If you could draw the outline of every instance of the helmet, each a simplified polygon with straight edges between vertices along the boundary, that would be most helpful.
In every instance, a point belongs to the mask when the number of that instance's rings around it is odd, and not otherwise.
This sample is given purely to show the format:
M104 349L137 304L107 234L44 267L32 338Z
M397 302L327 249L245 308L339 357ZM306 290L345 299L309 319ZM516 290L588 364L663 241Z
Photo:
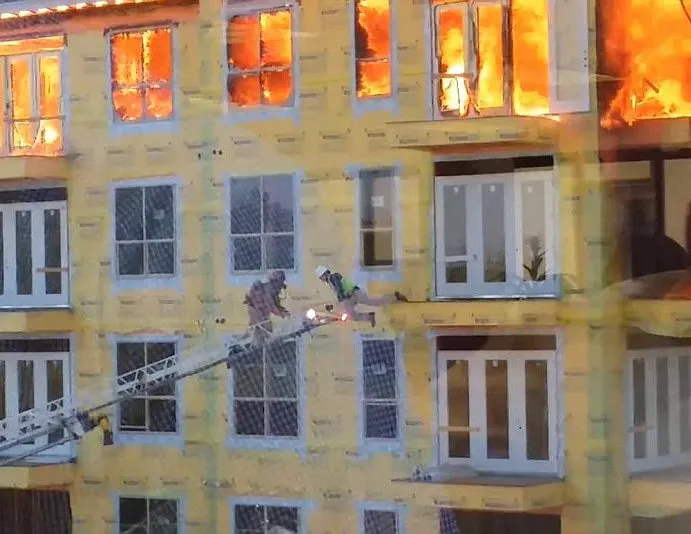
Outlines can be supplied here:
M268 281L274 285L280 287L284 287L286 278L285 273L281 270L275 270L270 273L268 277Z
M319 265L315 270L315 275L319 278L320 278L329 271L329 267L323 265Z

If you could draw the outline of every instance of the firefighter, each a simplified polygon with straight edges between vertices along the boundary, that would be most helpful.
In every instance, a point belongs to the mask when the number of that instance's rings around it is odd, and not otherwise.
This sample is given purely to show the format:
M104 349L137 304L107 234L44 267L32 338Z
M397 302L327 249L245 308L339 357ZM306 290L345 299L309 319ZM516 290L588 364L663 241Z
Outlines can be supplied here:
M396 302L407 302L408 300L404 295L397 291L392 295L377 297L370 297L367 293L353 282L345 277L340 273L331 271L329 267L321 265L315 269L316 276L330 288L335 294L339 303L343 304L349 317L356 321L365 321L369 322L373 328L376 324L376 316L375 312L360 312L355 309L357 305L364 305L376 307L382 306Z
M290 316L289 312L281 303L281 294L287 287L285 273L281 270L276 270L269 274L267 281L258 280L253 283L245 297L244 303L248 306L249 324L250 329L253 333L253 345L257 347L261 346L273 331L271 319L272 314L285 318Z

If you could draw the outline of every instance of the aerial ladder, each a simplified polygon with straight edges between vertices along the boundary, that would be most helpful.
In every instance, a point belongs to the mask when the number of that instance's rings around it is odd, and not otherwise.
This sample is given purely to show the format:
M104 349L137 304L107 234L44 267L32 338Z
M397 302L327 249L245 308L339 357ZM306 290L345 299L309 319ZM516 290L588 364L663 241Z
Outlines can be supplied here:
M257 351L296 339L324 325L346 320L348 316L329 313L320 313L311 308L304 316L282 322L277 329L268 328L268 322L253 326L242 336L231 336L218 351L195 351L183 357L176 355L154 362L115 377L113 387L102 387L84 390L73 398L64 397L4 419L0 421L0 466L8 466L58 446L79 440L86 433L89 415L149 391L204 372L223 363L230 367L241 359L256 356ZM11 449L60 430L64 433L61 439L24 450L18 454L12 454ZM258 347L254 339L262 338L262 343Z

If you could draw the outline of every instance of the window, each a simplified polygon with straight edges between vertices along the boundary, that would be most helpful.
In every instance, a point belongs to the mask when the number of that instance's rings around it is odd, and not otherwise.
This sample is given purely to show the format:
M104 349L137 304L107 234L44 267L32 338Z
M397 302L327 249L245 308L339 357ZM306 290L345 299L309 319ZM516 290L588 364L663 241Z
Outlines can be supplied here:
M691 457L691 347L679 348L675 347L631 351L628 368L629 458L631 471L640 471L665 468L688 462Z
M362 431L365 442L391 442L400 440L402 423L400 415L402 398L399 385L398 344L395 339L383 339L367 338L361 340L361 348L362 380L360 400L362 417Z
M178 432L178 414L177 387L175 383L170 383L141 393L120 403L118 409L118 429L121 433L136 434L174 434ZM147 342L116 342L116 373L120 384L135 382L138 377L133 371L177 355L177 347L175 342L145 341Z
M246 178L231 178L230 183L230 231L231 271L236 274L249 274L275 269L295 271L297 266L296 253L296 234L295 230L296 202L293 175L279 174Z
M117 186L114 193L115 203L116 275L121 278L166 277L176 276L177 251L176 242L176 213L175 185L127 186Z
M394 168L389 168L380 169L360 170L359 175L359 212L360 268L365 270L378 269L390 269L394 266L396 241L395 218L394 213L396 206Z
M515 114L520 115L541 115L552 113L584 111L588 110L587 47L587 2L570 2L568 7L546 0L514 0L510 2L499 0L473 0L450 2L446 0L431 0L434 14L434 91L436 116L442 118ZM575 31L557 33L555 19L561 20ZM559 56L551 57L555 49L560 51ZM566 79L567 69L571 77Z
M68 339L4 339L0 340L0 444L6 439L11 439L32 431L32 427L19 418L20 413L36 409L45 411L58 408L71 396L70 379L71 375L69 354L70 346ZM63 440L64 430L57 429L47 435L40 436L13 447L3 453L13 455L18 455ZM68 443L51 448L40 454L49 455L68 455L71 451Z
M356 93L358 99L387 98L392 95L391 28L391 0L355 0L355 59Z
M368 509L364 509L363 514L363 525L362 534L399 534L399 520L397 512L392 510Z
M118 508L118 534L179 534L183 531L179 515L179 503L177 499L156 499L132 497L119 497Z
M261 437L297 439L302 433L300 418L301 373L297 343L293 340L273 345L262 350L260 354L241 359L233 366L231 375L232 429L233 435L237 437Z
M279 6L274 9L253 10L245 13L232 15L228 20L226 28L227 52L227 100L230 108L285 107L293 106L295 98L293 33L293 9L284 2L280 2Z
M301 517L301 511L298 506L257 504L234 504L233 509L233 534L271 534L278 533L285 534L302 532Z
M557 457L557 420L558 394L556 384L556 354L554 350L439 350L437 363L439 376L438 398L440 459L442 464L468 464L477 471L529 473L554 473L558 472ZM517 338L529 336L510 336Z
M554 296L558 289L556 266L556 231L557 219L553 188L553 172L549 170L465 177L437 177L435 189L436 233L436 293L438 297L517 296Z
M46 37L42 38L0 43L0 73L2 73L0 88L3 92L5 112L1 121L2 148L10 155L30 155L51 156L63 153L62 53L64 46L64 37Z
M172 27L163 27L112 33L110 37L111 62L111 93L114 119L116 123L126 123L167 120L172 118L174 110L173 79L173 56Z
M69 263L67 229L67 193L65 188L46 188L28 190L0 191L0 257L3 267L0 271L0 308L20 308L65 306L69 305Z

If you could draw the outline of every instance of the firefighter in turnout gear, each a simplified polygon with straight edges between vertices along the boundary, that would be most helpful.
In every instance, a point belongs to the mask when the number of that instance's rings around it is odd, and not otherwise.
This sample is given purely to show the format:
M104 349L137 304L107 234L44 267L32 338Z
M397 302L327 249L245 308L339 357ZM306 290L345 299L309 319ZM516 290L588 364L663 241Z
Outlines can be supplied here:
M271 334L273 330L270 318L272 314L284 318L290 317L290 313L281 303L281 293L287 288L285 273L280 270L272 272L266 281L258 280L253 283L245 297L244 304L248 306L249 326L253 331L253 343L255 347L260 347Z
M365 321L369 322L373 328L376 324L376 316L374 312L360 312L355 309L357 305L363 305L375 307L387 305L397 301L400 302L407 302L408 300L404 295L397 291L393 295L378 297L370 297L367 293L353 282L345 277L340 273L331 271L329 267L321 265L315 269L316 276L330 288L335 294L339 303L343 304L347 314L353 321Z

